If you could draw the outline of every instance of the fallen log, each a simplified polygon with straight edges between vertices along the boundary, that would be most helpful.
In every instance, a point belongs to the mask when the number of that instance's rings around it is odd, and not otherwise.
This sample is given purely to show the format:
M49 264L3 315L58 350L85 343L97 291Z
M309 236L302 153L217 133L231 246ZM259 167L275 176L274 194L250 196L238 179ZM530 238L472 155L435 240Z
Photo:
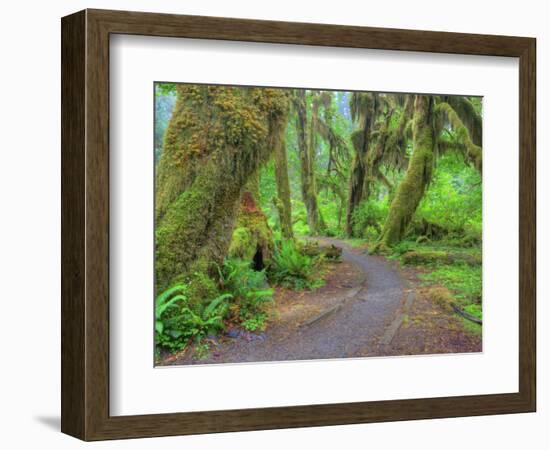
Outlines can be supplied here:
M307 241L301 248L302 253L308 256L312 257L316 257L323 256L327 259L332 260L339 260L342 253L342 249L331 244L329 245L321 244L316 241Z

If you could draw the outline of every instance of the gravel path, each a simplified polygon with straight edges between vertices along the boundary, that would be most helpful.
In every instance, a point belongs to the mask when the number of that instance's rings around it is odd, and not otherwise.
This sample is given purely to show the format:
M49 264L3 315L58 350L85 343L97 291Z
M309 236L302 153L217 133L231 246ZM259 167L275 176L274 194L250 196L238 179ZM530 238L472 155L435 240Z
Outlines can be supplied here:
M394 319L404 296L404 288L406 283L399 274L384 258L365 254L352 249L339 240L327 238L315 239L342 248L342 259L353 264L363 272L362 283L352 289L344 290L340 299L334 306L292 330L269 327L266 333L258 336L245 336L220 343L208 359L196 361L191 358L177 359L169 364L199 364L320 359L373 356L374 343L382 337ZM369 287L365 289L365 280Z

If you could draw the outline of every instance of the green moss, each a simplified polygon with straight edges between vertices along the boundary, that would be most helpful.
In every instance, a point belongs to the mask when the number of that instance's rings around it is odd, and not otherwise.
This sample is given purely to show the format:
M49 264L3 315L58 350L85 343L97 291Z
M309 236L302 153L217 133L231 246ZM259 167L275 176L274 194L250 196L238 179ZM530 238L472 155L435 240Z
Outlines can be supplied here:
M221 264L228 251L235 222L242 189L250 178L269 157L273 149L264 144L275 131L278 119L285 114L288 107L288 96L283 90L214 86L178 85L177 90L178 97L176 107L166 134L164 150L158 166L156 200L156 288L158 293L170 286L176 279L197 280L197 297L211 293L216 280L215 266Z
M448 312L452 312L452 307L451 305L454 299L453 295L448 289L444 287L437 286L430 288L427 292L427 296L434 302L440 306Z
M401 259L404 264L413 265L429 264L441 262L447 262L449 256L446 252L442 251L410 251L405 253L401 257Z
M401 255L401 259L404 264L413 265L436 264L443 264L464 263L473 266L481 265L481 254L471 254L463 252L449 252L441 250L417 250L413 251L409 251Z
M459 306L464 308L471 304L479 305L481 311L482 285L482 270L481 266L471 266L464 264L455 264L446 266L438 266L437 269L430 273L420 275L420 278L429 284L436 283L444 286L452 292Z
M233 232L231 243L229 249L229 256L249 261L253 258L256 248L255 242L250 231L244 227L237 227Z
M235 227L232 236L228 254L231 258L238 258L247 261L252 261L257 252L261 251L262 261L263 265L269 265L273 252L274 247L272 231L268 223L267 218L261 209L257 205L250 193L245 193L241 201L241 204Z
M187 276L188 290L188 299L189 305L193 308L203 305L208 301L219 296L219 291L216 283L206 272L194 271Z
M472 316L479 318L477 319L482 319L482 306L479 304L470 304L464 307L464 311Z
M288 98L285 91L275 89L193 85L177 85L177 99L173 115L166 131L163 150L157 173L156 200L156 213L158 218L162 217L171 203L182 192L188 188L201 168L205 157L215 157L216 153L222 152L227 157L235 157L228 151L231 146L234 151L244 151L253 162L259 156L266 141L272 133L272 122L286 113L288 106ZM234 170L239 170L238 158L234 158Z
M380 237L373 251L384 251L401 240L405 234L414 214L427 187L431 181L434 163L434 131L432 127L432 110L433 96L416 95L414 103L413 150L405 176L397 188Z
M436 107L436 113L444 114L456 133L458 140L464 147L466 152L466 156L479 171L482 172L482 150L480 146L475 144L472 140L469 131L453 107L447 103L439 103Z

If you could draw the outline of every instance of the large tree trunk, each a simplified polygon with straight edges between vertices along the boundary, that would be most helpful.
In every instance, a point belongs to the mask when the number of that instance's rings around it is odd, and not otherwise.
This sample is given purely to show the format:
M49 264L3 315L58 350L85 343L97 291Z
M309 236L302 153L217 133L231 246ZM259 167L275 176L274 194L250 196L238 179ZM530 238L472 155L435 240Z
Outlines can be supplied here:
M293 235L291 213L291 200L288 170L287 150L285 137L287 116L284 116L278 125L278 130L272 134L272 142L269 144L273 146L277 196L275 201L281 227L282 236L287 239L292 239Z
M323 228L323 224L318 207L317 194L314 165L315 157L315 129L316 111L312 111L312 116L310 126L308 131L308 126L305 94L305 90L296 90L297 121L298 146L300 158L301 170L301 179L302 197L306 208L308 225L310 229L310 233L314 235L320 234Z
M382 250L395 244L402 239L432 177L434 161L434 149L435 139L433 125L433 96L416 95L414 102L413 137L413 152L405 176L397 188L381 234L374 250Z
M156 264L156 290L160 292L176 282L186 282L197 296L208 295L213 288L212 273L214 263L221 264L228 251L242 190L249 179L269 157L273 149L265 144L276 129L275 123L280 116L286 114L288 103L285 91L274 89L237 88L214 86L180 85L178 89L178 101L167 131L164 150L159 163L157 183Z

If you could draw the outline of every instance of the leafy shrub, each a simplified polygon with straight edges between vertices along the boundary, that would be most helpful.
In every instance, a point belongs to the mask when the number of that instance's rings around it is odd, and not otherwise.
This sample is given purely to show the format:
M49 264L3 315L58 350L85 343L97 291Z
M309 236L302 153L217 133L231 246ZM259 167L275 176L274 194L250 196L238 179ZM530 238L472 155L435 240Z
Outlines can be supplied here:
M318 258L309 257L301 252L291 239L286 241L282 241L275 251L269 271L270 277L278 284L287 287L299 290L309 288L317 287L322 280L316 279L316 275L318 264Z

